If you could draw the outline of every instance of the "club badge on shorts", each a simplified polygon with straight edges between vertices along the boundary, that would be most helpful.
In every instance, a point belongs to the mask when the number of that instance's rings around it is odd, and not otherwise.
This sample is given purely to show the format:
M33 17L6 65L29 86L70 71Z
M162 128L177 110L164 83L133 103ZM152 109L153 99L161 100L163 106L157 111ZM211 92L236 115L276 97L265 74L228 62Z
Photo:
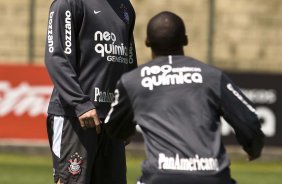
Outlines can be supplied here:
M80 174L82 170L81 165L83 161L82 159L84 159L77 153L76 153L70 157L72 158L70 159L69 160L69 165L68 170L73 176L78 175Z
M128 24L129 24L130 19L129 14L127 10L127 7L123 4L121 4L120 9L122 10L123 16L124 17L122 17L124 21Z

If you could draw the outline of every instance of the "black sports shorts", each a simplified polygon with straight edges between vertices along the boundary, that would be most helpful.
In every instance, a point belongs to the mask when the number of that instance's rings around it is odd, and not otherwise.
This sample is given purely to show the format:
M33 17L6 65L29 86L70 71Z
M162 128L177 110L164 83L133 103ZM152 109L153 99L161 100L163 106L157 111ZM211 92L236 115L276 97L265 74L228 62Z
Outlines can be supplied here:
M64 184L126 184L126 170L125 147L123 142L121 141L111 139L106 133L102 123L101 130L101 134L97 135L95 128L85 130L81 128L78 118L74 117L68 117L48 115L47 122L47 130L53 161L54 182L57 183L59 179Z

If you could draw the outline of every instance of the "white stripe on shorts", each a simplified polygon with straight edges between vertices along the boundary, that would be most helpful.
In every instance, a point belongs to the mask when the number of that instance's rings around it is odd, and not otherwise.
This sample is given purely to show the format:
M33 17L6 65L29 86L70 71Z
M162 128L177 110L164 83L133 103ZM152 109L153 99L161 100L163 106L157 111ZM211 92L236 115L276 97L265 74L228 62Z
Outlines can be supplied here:
M62 133L64 121L64 118L60 116L54 116L53 132L53 137L52 150L57 157L60 158L61 145Z

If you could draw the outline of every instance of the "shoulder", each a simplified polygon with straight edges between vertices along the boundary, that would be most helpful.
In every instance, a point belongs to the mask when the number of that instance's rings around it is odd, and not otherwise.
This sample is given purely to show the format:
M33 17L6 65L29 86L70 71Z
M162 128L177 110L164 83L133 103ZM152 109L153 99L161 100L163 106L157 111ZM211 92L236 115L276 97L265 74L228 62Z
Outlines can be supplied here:
M84 10L82 0L54 0L50 8L50 11L54 12L54 16L59 17L61 17L61 19L70 18L74 20L76 24L81 22L83 17L83 12Z
M132 80L137 79L135 78L139 76L138 75L140 72L140 66L138 66L138 67L128 72L123 74L121 78L121 79L123 82L127 81L127 82Z
M187 57L190 62L198 63L196 64L201 68L203 73L207 75L212 75L220 77L221 76L224 74L224 71L221 69L217 67L203 62L199 60L195 59L191 57Z

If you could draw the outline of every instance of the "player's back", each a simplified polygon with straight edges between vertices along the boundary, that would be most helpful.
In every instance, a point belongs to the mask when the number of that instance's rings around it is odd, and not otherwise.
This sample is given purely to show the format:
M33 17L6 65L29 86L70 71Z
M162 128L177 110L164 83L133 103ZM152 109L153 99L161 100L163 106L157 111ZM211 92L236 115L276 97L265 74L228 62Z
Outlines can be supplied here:
M220 82L222 71L191 58L182 56L169 56L167 57L160 57L123 76L122 81L125 87L133 107L135 120L140 126L143 132L147 147L148 159L142 166L152 171L161 170L165 172L177 172L204 174L214 174L228 167L229 163L220 139L219 110Z

